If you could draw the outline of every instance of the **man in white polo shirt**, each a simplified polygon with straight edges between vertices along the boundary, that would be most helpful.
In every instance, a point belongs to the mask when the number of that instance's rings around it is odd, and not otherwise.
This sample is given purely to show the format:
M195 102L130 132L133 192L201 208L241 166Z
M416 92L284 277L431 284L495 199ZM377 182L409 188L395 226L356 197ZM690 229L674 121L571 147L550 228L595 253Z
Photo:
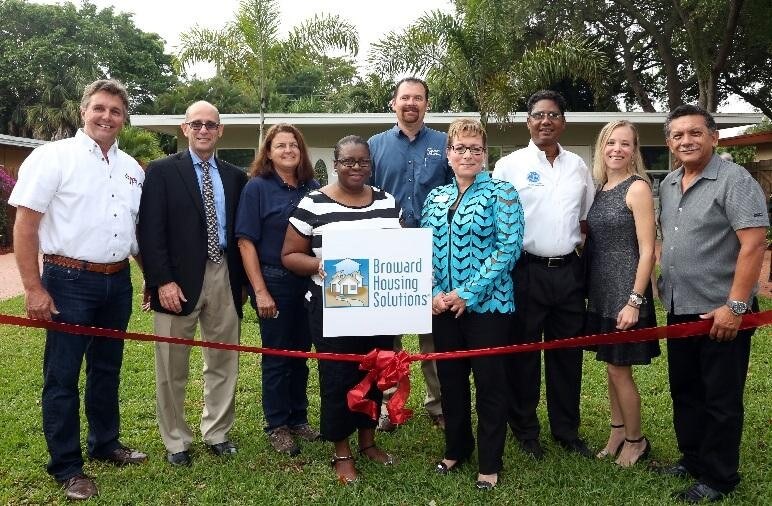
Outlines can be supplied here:
M515 308L512 337L512 344L554 340L582 334L585 307L583 265L575 250L583 241L582 228L594 196L594 185L589 171L581 157L562 148L558 141L565 128L566 101L558 92L542 90L529 97L527 125L531 136L530 145L499 159L492 176L511 182L519 193L526 220L522 254L513 271L515 287ZM544 351L547 406L551 432L556 441L567 450L588 457L593 455L578 434L582 354L581 348ZM536 413L540 393L541 358L538 352L512 354L510 369L510 425L523 451L537 459L543 458L543 450L539 441L539 423Z
M84 125L74 137L46 144L35 149L20 167L18 181L8 201L17 208L14 232L14 249L24 288L27 315L31 318L120 330L127 328L132 306L132 293L128 256L138 252L135 230L144 174L137 162L119 149L116 139L128 115L128 96L124 87L115 80L98 80L86 87L81 101L81 115ZM85 413L89 423L87 447L90 458L122 465L144 462L147 455L123 446L119 441L118 387L123 351L123 340L47 331L43 363L44 379L42 397L43 428L50 456L47 471L64 487L67 498L77 500L87 499L98 494L94 481L83 473L83 458L81 453L78 379L84 355L86 359ZM41 276L38 264L38 251L43 252L44 268Z

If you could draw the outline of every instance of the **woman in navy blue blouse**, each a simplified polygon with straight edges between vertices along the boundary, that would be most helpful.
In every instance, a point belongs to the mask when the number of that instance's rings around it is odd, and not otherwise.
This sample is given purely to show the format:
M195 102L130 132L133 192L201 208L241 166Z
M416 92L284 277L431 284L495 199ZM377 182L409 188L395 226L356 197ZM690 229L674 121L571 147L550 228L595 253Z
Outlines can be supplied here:
M281 260L281 252L291 212L308 192L319 188L319 183L313 179L313 167L301 132L294 125L278 124L270 128L256 158L250 167L250 180L242 192L236 222L236 234L240 251L251 288L251 302L258 315L262 342L265 347L289 350L311 351L311 339L304 303L304 295L308 287L308 279L294 274L283 267ZM262 402L266 424L265 429L272 447L279 452L294 455L300 452L294 438L312 441L318 439L319 433L308 424L307 411L308 404L307 389L309 371L305 359L262 355Z
M484 167L486 147L486 132L478 121L460 118L449 126L447 156L456 178L451 184L436 188L428 195L423 209L421 226L433 230L433 329L436 351L441 352L502 346L507 344L510 316L514 309L513 284L510 272L521 251L524 219L517 191L510 183L492 179ZM470 456L475 446L471 417L471 390L468 373L473 373L476 388L477 436L479 466L476 488L489 489L496 486L501 468L506 432L507 403L505 361L503 356L488 356L468 359L438 360L437 365L442 394L442 406L446 421L444 458L436 464L435 470L442 475L457 470Z

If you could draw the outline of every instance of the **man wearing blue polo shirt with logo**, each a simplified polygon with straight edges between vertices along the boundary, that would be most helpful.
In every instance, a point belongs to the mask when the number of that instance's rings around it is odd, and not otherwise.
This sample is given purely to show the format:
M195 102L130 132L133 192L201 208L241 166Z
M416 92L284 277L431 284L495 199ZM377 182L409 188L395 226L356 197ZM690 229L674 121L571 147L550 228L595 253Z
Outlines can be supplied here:
M429 92L427 84L423 80L413 77L406 77L396 84L390 104L397 117L397 124L390 129L375 135L369 139L372 162L371 184L393 194L401 207L405 227L419 227L421 210L428 193L435 187L449 183L453 177L446 158L447 134L428 128L424 123L424 117L429 105ZM439 383L435 363L431 361L423 361L422 366L426 387L425 407L435 426L444 429L444 420L441 407ZM420 353L430 353L434 351L432 334L419 335ZM390 432L396 428L384 410L377 429ZM401 342L397 339L397 347L401 349Z

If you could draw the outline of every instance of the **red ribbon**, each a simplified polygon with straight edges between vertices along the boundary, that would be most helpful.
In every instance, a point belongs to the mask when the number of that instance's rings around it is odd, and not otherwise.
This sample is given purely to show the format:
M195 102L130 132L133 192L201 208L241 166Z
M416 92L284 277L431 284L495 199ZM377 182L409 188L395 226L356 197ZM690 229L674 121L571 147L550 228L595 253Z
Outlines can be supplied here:
M368 371L367 375L353 388L347 394L348 407L352 411L364 413L374 420L377 419L378 407L376 402L366 397L371 388L375 385L381 392L396 386L396 391L387 403L387 409L391 422L398 425L406 422L412 415L412 410L404 407L410 393L409 366L412 357L403 350L398 352L375 349L363 357L359 368L364 371Z
M258 353L288 357L359 362L361 370L369 371L367 376L347 394L349 408L355 411L362 412L375 419L377 415L377 407L373 401L365 398L373 384L382 391L397 385L397 390L387 404L390 420L396 424L405 423L412 415L412 411L404 407L410 392L409 373L409 363L415 361L456 359L563 348L584 347L593 345L681 338L708 334L713 320L708 320L651 328L615 332L590 336L574 337L552 341L513 345L501 347L438 353L416 354L379 350L374 350L366 355L304 352L196 340L106 329L0 314L0 324L46 329L76 334L117 339L160 342L243 352ZM772 310L744 315L739 329L762 327L772 323Z

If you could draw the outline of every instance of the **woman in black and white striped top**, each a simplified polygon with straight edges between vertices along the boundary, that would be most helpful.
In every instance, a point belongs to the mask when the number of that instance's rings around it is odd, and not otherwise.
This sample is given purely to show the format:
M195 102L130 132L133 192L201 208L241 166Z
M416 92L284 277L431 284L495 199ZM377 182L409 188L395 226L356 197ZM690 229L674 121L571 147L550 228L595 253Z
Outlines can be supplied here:
M377 188L367 185L371 171L370 152L366 141L359 136L346 136L336 144L334 153L337 181L310 193L303 198L291 216L282 253L282 261L285 267L299 275L311 276L312 280L308 310L313 342L317 352L365 354L376 348L392 350L394 336L353 336L324 338L322 334L323 282L322 244L324 233L331 230L400 228L400 210L393 196ZM320 379L321 399L320 431L323 439L334 442L335 451L331 463L339 480L345 484L358 479L348 438L358 430L359 453L369 459L387 465L393 464L393 458L375 445L374 439L376 422L364 414L351 412L347 407L346 395L364 376L357 363L321 360L318 366ZM374 387L367 396L380 406L383 394Z

